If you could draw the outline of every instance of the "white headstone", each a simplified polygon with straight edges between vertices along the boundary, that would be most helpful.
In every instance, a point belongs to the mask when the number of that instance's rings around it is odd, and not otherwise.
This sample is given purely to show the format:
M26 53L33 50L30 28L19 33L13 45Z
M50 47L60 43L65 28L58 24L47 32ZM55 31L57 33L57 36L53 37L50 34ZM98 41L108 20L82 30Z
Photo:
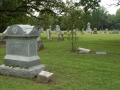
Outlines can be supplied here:
M58 25L56 25L56 32L62 31L60 29L60 26Z
M88 54L90 53L90 49L87 49L79 47L78 50L79 53Z
M48 41L49 40L52 40L51 35L52 30L51 32L51 27L50 25L49 29L46 30L47 36Z
M91 33L90 23L88 21L87 26L86 32L88 33Z
M38 76L36 82L46 83L51 80L52 76L53 78L53 73L45 71L41 71Z

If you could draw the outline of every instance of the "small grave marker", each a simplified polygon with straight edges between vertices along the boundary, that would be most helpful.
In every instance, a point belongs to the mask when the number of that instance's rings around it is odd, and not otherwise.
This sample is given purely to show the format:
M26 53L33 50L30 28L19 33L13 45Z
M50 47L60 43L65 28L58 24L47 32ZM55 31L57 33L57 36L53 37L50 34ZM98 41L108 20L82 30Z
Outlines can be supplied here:
M36 82L43 83L47 83L52 79L53 75L53 73L45 71L41 71L38 76Z
M96 52L96 54L101 55L106 55L108 53L106 52Z
M80 48L79 46L78 51L78 52L82 54L82 53L85 54L89 54L90 53L90 49Z

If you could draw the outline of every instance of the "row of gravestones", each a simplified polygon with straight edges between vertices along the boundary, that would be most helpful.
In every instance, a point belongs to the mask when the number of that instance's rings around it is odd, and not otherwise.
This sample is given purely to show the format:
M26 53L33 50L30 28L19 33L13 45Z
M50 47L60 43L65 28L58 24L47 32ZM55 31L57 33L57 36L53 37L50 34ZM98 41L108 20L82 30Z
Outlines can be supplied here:
M62 33L60 29L60 26L58 25L56 25L56 31L58 34L58 39L59 41L64 40L63 34ZM50 40L52 40L51 36L52 30L51 31L51 27L50 25L49 29L46 30L47 35L47 39ZM41 27L39 31L39 33L42 33L43 32L43 28ZM40 37L39 36L39 38L40 38Z
M58 38L59 42L60 40L64 40L63 35L60 29L60 26L58 25L56 25L56 31L58 34ZM46 30L47 35L47 39L50 40L52 40L51 36L52 30L51 31L51 27L50 25L49 29ZM92 35L92 29L90 27L90 23L88 21L86 31L87 33L91 33ZM119 34L119 30L113 29L112 33L111 31L110 33L115 34ZM93 33L94 34L98 34L97 29L98 28L94 28ZM43 28L41 27L39 31L41 34L43 32ZM105 28L104 33L107 33L108 29L106 29ZM77 30L73 30L73 34L74 32L76 35ZM84 31L83 29L82 31ZM100 33L101 33L101 32L100 31Z
M92 29L90 27L90 23L88 21L86 31L88 33L92 33ZM109 34L119 34L119 30L113 29L113 31ZM93 34L97 34L97 28L94 28ZM109 30L107 29L105 29L104 32L105 33Z

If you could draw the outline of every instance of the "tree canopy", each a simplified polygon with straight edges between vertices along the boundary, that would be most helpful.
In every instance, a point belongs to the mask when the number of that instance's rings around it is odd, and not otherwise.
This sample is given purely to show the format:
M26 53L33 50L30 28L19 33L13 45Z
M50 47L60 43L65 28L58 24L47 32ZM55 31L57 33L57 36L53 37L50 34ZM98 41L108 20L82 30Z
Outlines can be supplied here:
M33 13L36 12L42 13L47 12L57 13L55 12L58 10L60 11L64 3L60 0L1 0L0 3L0 11L1 13L6 15L7 16L16 16L17 18L19 12L20 13L24 13L26 14L34 17Z
M36 14L33 13L37 12L41 14L45 13L60 14L63 10L62 8L64 7L64 3L60 0L0 0L0 28L2 28L1 32L2 31L4 31L6 27L12 24L20 24L18 23L26 24L24 23L28 24L29 23L29 19L31 19L31 17L36 17L34 18L43 19L34 15Z
M61 15L65 14L66 10L66 4L61 0L0 0L0 28L4 29L3 30L8 26L12 24L15 24L22 23L22 24L31 22L31 17L33 17L37 18L41 20L44 20L44 17L40 17L39 15L39 17L35 16L35 12L37 12L42 16L49 14L56 15L58 16ZM94 9L99 6L99 4L100 0L79 0L79 1L74 3L75 8L76 7L80 7L78 8L83 7L81 8L85 10L83 11L89 11ZM72 0L67 0L70 1L74 1Z

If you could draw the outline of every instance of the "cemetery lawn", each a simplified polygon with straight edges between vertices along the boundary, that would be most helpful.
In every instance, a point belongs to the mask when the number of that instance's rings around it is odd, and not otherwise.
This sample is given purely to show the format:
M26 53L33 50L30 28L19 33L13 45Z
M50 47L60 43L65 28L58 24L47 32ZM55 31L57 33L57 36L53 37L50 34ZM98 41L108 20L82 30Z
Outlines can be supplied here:
M38 83L35 82L36 78L32 79L23 79L15 77L6 76L0 75L0 90L120 90L120 34L106 34L102 33L96 34L85 34L81 35L80 33L77 34L79 38L78 42L76 44L77 49L79 47L86 48L91 50L91 54L78 54L78 52L71 52L71 42L66 39L63 41L57 41L57 34L52 34L52 41L47 41L47 37L45 32L41 34L41 36L45 49L38 52L38 56L39 55L41 59L41 63L45 65L46 67L46 71L54 72L54 76L52 80L48 84ZM0 64L3 64L3 59L6 54L6 50L4 47L0 47ZM96 55L95 53L96 51L107 52L107 55ZM66 37L67 37L68 36L63 36Z

